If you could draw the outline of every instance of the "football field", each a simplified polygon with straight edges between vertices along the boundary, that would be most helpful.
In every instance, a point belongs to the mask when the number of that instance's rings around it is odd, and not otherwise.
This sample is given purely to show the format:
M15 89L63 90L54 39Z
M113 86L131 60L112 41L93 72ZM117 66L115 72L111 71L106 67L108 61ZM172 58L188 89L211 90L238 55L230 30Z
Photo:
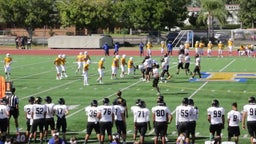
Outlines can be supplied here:
M23 109L24 105L28 103L28 99L31 95L35 97L39 96L44 99L47 96L51 96L54 103L57 103L59 98L64 98L69 108L69 114L67 117L68 131L67 140L72 136L76 136L80 143L82 143L86 129L86 119L84 108L89 105L92 100L98 100L98 104L102 104L103 98L108 97L112 102L116 97L116 92L120 89L123 93L123 98L126 99L128 107L127 132L127 142L133 142L132 138L133 128L133 116L129 108L136 103L134 102L139 98L145 101L149 109L156 105L157 92L152 86L152 81L148 83L140 80L141 74L139 70L136 70L134 75L127 75L123 78L119 78L120 72L120 68L118 72L118 78L113 80L110 78L111 74L111 64L113 56L105 57L105 68L103 80L103 84L99 84L96 80L98 77L97 64L102 56L98 55L91 55L91 63L89 67L89 86L83 86L83 78L80 73L75 73L77 66L75 60L76 54L69 54L64 50L60 52L67 55L67 65L66 65L68 77L61 80L56 80L56 71L53 62L57 55L49 53L49 55L31 54L32 55L18 54L10 54L13 59L11 80L16 88L16 94L19 98L20 102L20 115L19 117L20 131L26 131L25 116ZM177 76L177 55L170 56L171 61L170 72L173 78L164 83L159 84L161 93L164 97L166 103L174 115L173 121L168 125L168 143L175 143L177 133L175 123L175 108L181 104L181 100L185 97L192 98L199 110L199 116L196 129L196 143L202 144L209 139L209 124L207 120L207 108L211 106L212 99L219 99L220 106L224 107L226 116L227 112L231 110L231 104L237 101L239 111L242 111L243 105L247 104L248 97L256 95L255 87L256 79L256 58L252 57L227 56L222 58L201 56L201 65L202 79L198 79L197 75L195 79L190 79L191 76L186 76L183 69ZM240 143L249 143L249 137L246 129L241 129ZM140 64L144 57L140 57L136 55L127 54L126 62L132 56L136 65ZM148 130L146 139L146 143L152 143L152 139L154 134L154 130ZM227 141L227 121L222 132L223 137L223 141ZM191 61L190 69L194 70L194 63L195 57L191 55ZM11 119L11 133L15 133L14 119ZM97 143L95 133L93 133L90 142ZM161 57L153 55L153 59L160 63ZM1 59L4 59L5 54L1 54ZM113 126L113 132L116 132L116 128ZM3 69L0 73L4 77ZM121 54L126 54L124 50Z

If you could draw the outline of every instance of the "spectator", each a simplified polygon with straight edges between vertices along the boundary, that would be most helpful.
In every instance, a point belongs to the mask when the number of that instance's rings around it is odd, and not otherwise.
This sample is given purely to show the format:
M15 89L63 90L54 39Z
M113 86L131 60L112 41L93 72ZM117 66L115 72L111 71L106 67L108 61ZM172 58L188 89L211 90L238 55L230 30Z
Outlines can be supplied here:
M27 49L31 49L32 41L31 37L30 39L29 37L27 40Z
M143 42L140 42L139 46L140 56L143 56L144 54L144 46Z
M109 47L106 41L104 45L103 46L103 47L105 54L105 56L109 56Z
M65 141L59 137L59 132L55 131L52 135L52 137L49 141L48 144L65 144Z
M114 45L114 55L118 55L119 51L119 45L117 41Z

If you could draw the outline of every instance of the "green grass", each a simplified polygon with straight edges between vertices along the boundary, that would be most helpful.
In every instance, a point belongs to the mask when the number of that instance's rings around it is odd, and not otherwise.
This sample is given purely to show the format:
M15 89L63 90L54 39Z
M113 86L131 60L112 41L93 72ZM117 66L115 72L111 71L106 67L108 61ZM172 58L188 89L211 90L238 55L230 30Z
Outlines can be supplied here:
M92 100L97 99L101 105L103 97L109 97L112 102L114 100L116 91L123 90L123 96L127 101L128 107L134 105L136 99L140 98L145 101L149 109L156 105L156 90L151 87L152 83L146 83L139 80L140 76L140 72L136 70L136 75L128 76L122 79L110 80L110 68L112 57L106 57L105 68L104 85L97 84L96 80L98 76L97 71L97 61L101 58L97 56L92 56L92 63L89 69L89 82L90 86L84 87L81 75L75 73L76 65L74 62L76 56L67 56L67 68L68 78L58 81L55 78L55 68L53 64L54 56L30 56L12 55L14 61L12 67L12 78L16 89L16 93L19 97L20 101L20 115L19 120L21 131L26 130L23 108L27 101L29 96L39 96L43 98L49 95L53 98L55 104L61 96L66 100L66 105L75 105L76 107L70 110L70 114L67 118L68 126L68 140L73 134L81 140L84 136L86 127L86 118L84 110L85 106L89 105ZM193 97L195 104L199 109L199 117L196 130L198 134L197 143L202 144L208 139L209 133L206 109L210 106L213 99L218 99L220 103L225 109L226 114L231 108L231 103L236 101L241 112L242 106L247 103L248 96L255 95L255 79L250 79L246 82L242 83L238 82L188 82L189 77L185 75L182 70L180 75L176 75L176 67L177 57L171 57L171 67L170 71L174 77L167 83L160 83L161 93L165 96L165 100L171 111L175 110L176 106L178 106L184 97ZM201 70L205 72L256 72L255 64L256 60L253 58L239 57L211 58L201 57L202 65ZM175 118L168 128L168 137L171 143L176 140ZM127 124L127 131L133 131L133 116L129 110L129 116ZM247 130L241 129L241 136L240 143L248 143L249 137L243 138L247 133ZM227 123L223 132L223 139L227 141ZM151 139L154 135L148 135L146 139L146 143L152 143ZM11 133L15 132L13 118L11 121ZM141 62L142 58L138 57L134 57L136 64ZM128 134L128 141L132 141L132 132ZM95 140L95 134L92 134L92 139ZM159 61L159 56L154 58ZM2 70L0 74L5 75ZM3 60L4 55L0 56ZM193 63L190 68L193 69ZM116 131L114 126L113 131Z

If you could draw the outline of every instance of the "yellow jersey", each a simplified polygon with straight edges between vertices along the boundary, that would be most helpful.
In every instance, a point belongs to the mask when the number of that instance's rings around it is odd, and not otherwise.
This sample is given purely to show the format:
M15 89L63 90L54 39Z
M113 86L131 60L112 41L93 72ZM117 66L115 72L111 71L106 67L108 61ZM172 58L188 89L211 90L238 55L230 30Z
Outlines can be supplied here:
M196 43L195 46L195 48L198 48L199 47L199 43Z
M115 67L119 67L119 59L115 58L114 58L112 62L112 66Z
M153 47L151 43L149 43L146 45L147 49L152 49L152 47Z
M161 46L161 48L165 49L166 48L166 44L164 43L162 43Z
M204 43L200 42L199 44L199 48L204 48Z
M224 49L224 45L221 43L218 44L218 49Z
M54 63L56 66L60 66L62 62L62 59L60 58L56 58L54 62Z
M89 65L90 64L86 63L83 68L85 70L83 71L88 71L89 69Z
M61 58L61 65L65 65L66 63L66 58Z
M239 49L242 51L245 50L244 46L241 45Z
M213 48L213 44L212 43L208 43L207 47L209 48L207 49L212 49Z
M77 55L76 60L78 62L83 62L84 56L85 55Z
M228 46L233 46L233 41L229 40L228 41Z
M121 61L121 65L126 65L126 63L125 58L121 58L120 63Z
M98 69L100 69L104 68L103 63L104 65L104 61L100 60L98 63Z
M83 57L83 61L87 62L87 60L91 60L89 55L84 55Z
M250 50L252 50L252 45L250 44L246 47Z
M189 43L185 43L184 47L186 48L184 49L189 49L190 45Z
M133 60L128 60L128 64L127 67L129 68L133 68Z
M9 65L12 61L12 58L10 57L5 57L4 59L4 63L5 65Z

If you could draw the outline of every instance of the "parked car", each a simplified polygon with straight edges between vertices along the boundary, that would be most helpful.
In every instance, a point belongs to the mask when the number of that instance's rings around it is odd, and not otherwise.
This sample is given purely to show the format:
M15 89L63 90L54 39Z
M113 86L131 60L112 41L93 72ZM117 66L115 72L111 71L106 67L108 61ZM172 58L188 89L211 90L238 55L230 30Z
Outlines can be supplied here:
M218 32L214 35L215 41L215 43L218 43L220 41L223 43L227 43L228 39L229 41L230 36L227 34L223 32Z

